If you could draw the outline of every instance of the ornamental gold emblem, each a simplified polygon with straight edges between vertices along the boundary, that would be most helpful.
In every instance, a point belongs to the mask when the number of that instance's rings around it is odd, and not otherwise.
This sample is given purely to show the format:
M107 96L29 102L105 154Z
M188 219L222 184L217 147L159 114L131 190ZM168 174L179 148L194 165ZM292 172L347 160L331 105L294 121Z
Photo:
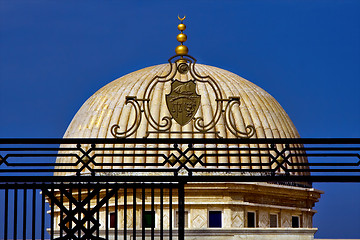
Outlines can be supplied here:
M181 82L177 80L173 80L171 84L171 92L166 95L166 103L169 111L174 120L182 126L186 125L191 120L192 120L198 110L200 103L201 96L196 93L196 84L194 80L192 80L185 82Z

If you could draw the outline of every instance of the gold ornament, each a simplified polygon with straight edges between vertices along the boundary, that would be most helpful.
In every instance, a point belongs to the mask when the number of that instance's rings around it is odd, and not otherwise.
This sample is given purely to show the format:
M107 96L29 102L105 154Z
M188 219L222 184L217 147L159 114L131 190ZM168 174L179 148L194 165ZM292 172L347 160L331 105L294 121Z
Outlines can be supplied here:
M188 53L188 48L184 45L180 45L176 47L175 51L177 55L187 55Z
M177 35L177 41L180 42L185 42L187 40L187 36L183 33L181 33Z
M184 19L185 21L186 15L182 18L179 17L179 15L178 15L178 19L182 22Z
M177 41L181 43L181 45L177 46L175 50L176 54L179 55L187 55L188 53L188 48L184 45L183 44L187 39L187 35L182 32L187 28L186 27L184 23L183 25L183 19L184 21L186 17L185 15L182 19L178 14L178 18L181 22L178 26L178 30L182 31L177 36Z
M186 29L186 25L182 23L178 25L178 30L180 31L184 31Z

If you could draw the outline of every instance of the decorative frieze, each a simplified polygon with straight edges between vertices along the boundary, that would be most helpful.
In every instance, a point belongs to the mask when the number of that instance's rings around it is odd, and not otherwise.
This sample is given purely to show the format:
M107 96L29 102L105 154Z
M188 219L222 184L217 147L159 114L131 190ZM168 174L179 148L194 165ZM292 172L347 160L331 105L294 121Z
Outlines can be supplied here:
M231 227L234 228L243 228L245 226L244 209L241 207L234 207L232 208L231 221Z
M260 209L259 212L259 227L262 228L266 228L270 226L269 212L265 209Z
M206 228L207 226L207 209L192 209L191 212L191 224L192 228Z
M281 226L279 227L286 228L290 228L292 226L291 221L291 213L287 211L281 211Z

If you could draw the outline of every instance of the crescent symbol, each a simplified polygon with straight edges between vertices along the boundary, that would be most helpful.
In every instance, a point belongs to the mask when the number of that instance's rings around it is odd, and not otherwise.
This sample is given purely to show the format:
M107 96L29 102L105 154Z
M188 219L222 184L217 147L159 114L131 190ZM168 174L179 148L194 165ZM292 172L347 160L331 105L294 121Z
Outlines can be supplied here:
M186 16L186 15L182 18L179 17L179 15L178 15L178 19L181 21L185 20Z

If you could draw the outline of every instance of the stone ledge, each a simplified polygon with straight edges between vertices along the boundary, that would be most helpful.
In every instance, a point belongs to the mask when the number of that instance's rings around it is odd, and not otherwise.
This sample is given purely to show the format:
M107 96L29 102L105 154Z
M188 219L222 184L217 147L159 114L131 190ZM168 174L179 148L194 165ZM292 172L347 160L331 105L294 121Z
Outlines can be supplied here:
M221 234L232 234L230 235L239 234L292 234L315 234L318 229L316 228L225 228L220 229L212 228L208 228L204 229L185 229L185 233L188 234L203 232L208 234L206 235Z
M244 240L314 240L314 235L318 228L310 228L306 229L302 228L295 229L291 228L256 228L228 229L210 229L185 229L185 239L188 240L235 240L239 239ZM115 239L114 235L115 233L114 229L109 229L109 240L113 240ZM128 239L132 239L133 235L133 231L131 228L127 230ZM123 240L123 230L118 230L118 240ZM173 238L177 238L178 233L177 229L173 229L172 234ZM154 231L154 235L157 239L160 235L160 232L157 228ZM151 230L146 228L145 235L148 238L151 234ZM163 234L165 238L169 237L169 231L164 229ZM141 228L136 230L136 235L141 237L142 232ZM105 230L100 230L99 234L101 238L105 236ZM59 237L59 232L57 229L54 233L54 237Z

